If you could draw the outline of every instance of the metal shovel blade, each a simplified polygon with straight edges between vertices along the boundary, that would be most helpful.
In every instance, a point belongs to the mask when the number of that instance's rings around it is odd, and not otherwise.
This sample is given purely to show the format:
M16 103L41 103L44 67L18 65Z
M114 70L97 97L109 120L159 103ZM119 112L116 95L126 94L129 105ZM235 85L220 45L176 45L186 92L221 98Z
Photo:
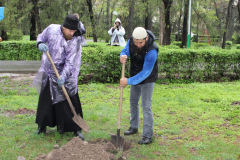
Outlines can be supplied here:
M79 116L81 115L73 115L75 116L71 119L80 127L87 133L89 132L89 127L86 122L82 119L83 118Z
M115 147L117 150L119 148L121 151L123 149L124 139L124 137L120 136L120 129L117 130L117 135L111 135L111 142Z

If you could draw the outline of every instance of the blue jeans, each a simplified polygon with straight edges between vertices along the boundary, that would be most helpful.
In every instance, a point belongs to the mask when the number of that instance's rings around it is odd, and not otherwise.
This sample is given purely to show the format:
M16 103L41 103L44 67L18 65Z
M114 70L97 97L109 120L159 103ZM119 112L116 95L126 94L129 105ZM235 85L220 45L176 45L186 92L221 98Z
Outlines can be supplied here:
M138 103L141 95L142 101L143 121L143 132L142 136L145 137L152 138L153 134L153 116L151 107L152 105L152 96L155 82L150 82L152 83L141 84L135 85L131 85L130 90L130 107L131 117L130 122L131 128L136 129L138 129L139 125L139 105Z

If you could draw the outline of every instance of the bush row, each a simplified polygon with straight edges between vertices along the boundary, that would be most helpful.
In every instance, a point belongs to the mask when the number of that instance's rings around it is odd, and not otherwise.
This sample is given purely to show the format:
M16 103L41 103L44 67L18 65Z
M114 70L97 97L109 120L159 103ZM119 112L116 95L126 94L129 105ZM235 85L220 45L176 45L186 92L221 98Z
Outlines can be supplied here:
M205 49L180 49L176 46L174 46L174 49L169 47L159 47L158 64L159 62L159 74L165 76L163 77L170 80L183 79L193 80L200 81L213 81L226 77L231 77L231 79L235 80L239 79L240 69L240 50L231 50L213 49L209 48ZM79 77L79 80L90 74L94 75L92 80L99 82L106 82L111 83L119 81L121 74L121 64L119 61L119 56L121 51L123 47L111 47L106 45L106 43L87 43L89 44L82 49L82 60L81 73ZM41 60L41 53L36 47L36 42L0 42L0 60ZM129 75L129 63L127 63L125 74L127 78Z
M233 50L211 49L184 49L180 50L172 49L165 50L167 49L161 51L158 58L159 62L159 73L166 73L166 78L171 80L176 79L190 79L200 81L215 81L224 77L230 78L233 80L239 79L240 68L239 64L240 64L240 50Z

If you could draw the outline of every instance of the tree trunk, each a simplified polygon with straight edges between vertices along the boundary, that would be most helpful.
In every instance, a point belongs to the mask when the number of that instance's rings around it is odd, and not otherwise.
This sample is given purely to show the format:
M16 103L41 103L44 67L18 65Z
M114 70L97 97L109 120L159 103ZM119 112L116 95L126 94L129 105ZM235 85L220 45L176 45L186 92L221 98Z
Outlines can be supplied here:
M93 34L93 41L96 42L97 42L97 38L95 24L95 20L93 11L92 6L93 8L92 1L93 0L87 0L87 3L89 11L91 23Z
M219 8L218 8L215 0L214 0L214 4L216 9L216 15L218 19L219 25L218 24L219 34L219 42L222 42L222 35L223 37L222 32L222 27L220 17L220 13Z
M199 17L197 17L197 32L196 39L196 43L198 43L198 38L199 26Z
M106 22L106 30L108 31L110 27L109 20L109 16L110 18L109 14L110 2L111 1L107 1L107 6L106 13L107 11ZM107 36L105 38L105 42L108 43L110 39L110 37L107 33Z
M106 26L108 26L105 28L109 29L110 25L109 20L110 15L108 14L110 14L109 11L110 5L110 1L107 1L107 15L106 20L107 18L106 22Z
M159 13L160 11L159 20L159 45L163 45L163 28L164 24L163 19L163 14L162 9L163 8L159 7Z
M237 5L238 9L238 15L239 17L238 16L239 20L239 24L240 22L240 0L239 0Z
M32 4L33 4L32 10L30 16L30 21L31 25L30 30L30 40L36 40L36 12L37 4L37 0L32 0Z
M186 49L187 41L187 27L188 13L189 4L189 0L185 0L184 15L183 25L182 40L181 48L185 47Z
M39 14L39 6L38 8L36 4L35 12L36 14L36 21L38 33L39 35L42 31L41 30L41 26ZM37 0L37 5L38 3L38 1L40 0Z
M164 15L165 13L165 39L166 45L170 45L171 41L170 36L171 38L171 30L170 15L170 11L171 5L173 1L174 0L163 0L164 5L165 9L164 11L165 11Z
M182 15L182 4L181 2L180 13L178 21L178 26L177 33L178 31L177 37L177 41L179 41L180 35L180 27Z
M134 6L135 0L131 0L129 8L129 14L128 25L127 29L128 27L127 35L127 39L128 39L132 36L133 26L134 18L133 20L134 16Z
M226 34L228 29L229 23L231 16L232 9L232 5L234 1L235 0L229 0L228 8L226 20L226 27L224 28L226 28L224 32L223 38L222 49L225 49L226 43Z
M234 14L234 10L232 5L231 12L231 17L229 19L228 32L226 34L226 41L232 41L232 36L234 32L234 17L235 19Z
M150 30L152 30L152 15L150 7L148 2L146 1L144 2L148 4L147 5L145 9L146 9L145 12L147 14L145 18L145 29Z
M152 18L149 12L147 16L145 19L145 29L150 30L152 29Z
M113 20L112 22L113 16L113 10L111 13L110 24L113 24Z
M1 31L1 36L2 40L6 40L4 41L8 40L7 33L3 28Z

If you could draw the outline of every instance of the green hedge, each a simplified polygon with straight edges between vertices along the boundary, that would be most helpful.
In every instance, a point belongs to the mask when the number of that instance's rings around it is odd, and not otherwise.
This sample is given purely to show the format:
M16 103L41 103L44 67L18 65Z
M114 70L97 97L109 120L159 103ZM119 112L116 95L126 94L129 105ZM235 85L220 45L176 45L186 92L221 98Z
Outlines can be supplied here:
M41 60L41 53L36 47L36 42L34 41L2 41L0 44L0 60Z
M99 82L104 82L113 83L119 81L121 74L122 65L121 65L119 57L120 57L120 53L123 48L124 47L115 47L99 45L100 46L92 47L83 47L82 53L82 57L81 74L83 76L91 73L94 75L93 80ZM127 64L126 69L126 74L124 75L128 76L128 73L129 67Z
M233 80L239 79L240 69L240 50L228 50L209 48L188 49L173 49L166 47L159 46L159 53L158 57L159 67L159 74L165 75L164 79L165 78L169 80L186 79L194 81L215 81L222 78L227 77ZM89 44L82 49L82 60L81 73L79 79L81 80L85 75L93 74L93 80L96 82L106 82L111 83L119 81L121 74L121 64L119 61L119 56L121 51L124 47L113 47L109 46L105 43L87 43ZM36 47L36 42L0 42L0 60L41 60L41 53ZM126 77L130 76L129 75L129 61L126 67ZM174 46L174 48L179 48L175 46Z
M159 69L159 73L166 73L166 78L171 80L180 78L181 79L190 79L200 81L216 81L214 80L227 76L232 78L230 79L239 79L240 68L239 64L240 60L240 51L236 50L232 50L208 49L191 49L175 50L167 50L161 51L161 54L159 54L159 63L160 61Z

